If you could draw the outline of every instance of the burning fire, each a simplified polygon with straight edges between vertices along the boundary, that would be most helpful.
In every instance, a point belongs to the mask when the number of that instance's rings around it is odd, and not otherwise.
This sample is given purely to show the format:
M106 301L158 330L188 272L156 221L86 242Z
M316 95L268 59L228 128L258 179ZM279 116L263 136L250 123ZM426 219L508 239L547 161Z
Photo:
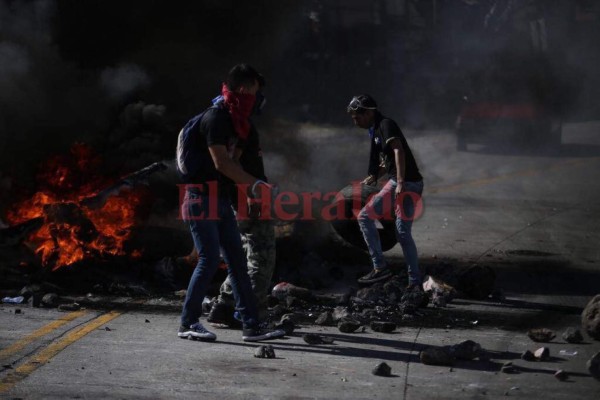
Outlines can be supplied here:
M92 197L114 181L97 174L101 161L88 146L81 144L74 144L68 156L56 156L46 162L37 177L41 189L30 198L14 206L7 215L8 221L13 225L39 217L44 217L44 225L27 239L37 247L35 251L41 258L42 264L55 270L62 267L71 265L86 258L107 255L125 255L124 244L131 234L131 228L135 223L143 193L138 190L126 190L108 198L101 208L94 209L80 205L83 199ZM128 254L132 257L139 257L141 252L136 250Z

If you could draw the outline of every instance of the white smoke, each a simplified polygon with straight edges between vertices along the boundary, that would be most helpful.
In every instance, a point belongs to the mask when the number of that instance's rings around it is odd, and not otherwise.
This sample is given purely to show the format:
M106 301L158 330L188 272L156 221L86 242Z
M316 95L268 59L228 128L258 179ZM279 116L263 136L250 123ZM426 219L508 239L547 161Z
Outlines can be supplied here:
M109 97L115 100L122 100L135 91L148 86L150 83L150 79L147 73L140 67L134 64L122 64L116 67L110 67L101 72L100 80L102 87L106 90Z

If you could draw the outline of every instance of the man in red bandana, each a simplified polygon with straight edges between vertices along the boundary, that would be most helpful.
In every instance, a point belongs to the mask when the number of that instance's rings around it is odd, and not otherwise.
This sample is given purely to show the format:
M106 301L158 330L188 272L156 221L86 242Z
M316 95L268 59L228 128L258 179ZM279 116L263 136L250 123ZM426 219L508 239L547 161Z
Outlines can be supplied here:
M261 218L260 209L260 204L253 202L249 207L247 215L245 205L246 199L243 193L238 192L232 199L234 206L238 212L238 227L240 231L243 245L247 259L247 266L252 286L258 302L259 317L262 321L268 318L268 301L267 297L275 267L276 253L274 222L273 218ZM239 137L234 156L245 171L261 180L268 182L264 166L259 133L251 119L245 119L251 123L243 126L249 128L249 132L244 139ZM219 296L207 316L207 321L214 326L226 326L233 327L240 326L239 313L234 313L235 306L233 292L229 277L221 285ZM265 102L262 92L265 83L260 81L260 89L252 112L252 116L260 115ZM212 100L214 104L220 104L225 107L232 108L225 103L227 99L230 103L231 98L225 84L223 94ZM243 64L233 68L243 68ZM239 210L236 205L245 209ZM245 130L242 135L246 135Z
M247 140L251 126L248 119L255 104L256 94L263 80L262 76L251 67L242 63L232 69L222 89L223 104L216 104L190 120L180 133L177 151L177 164L180 174L188 185L181 211L184 219L188 221L199 259L190 281L183 307L178 337L209 341L216 340L216 335L206 329L199 321L202 311L202 301L220 262L222 252L228 267L228 275L234 295L237 310L241 315L244 341L256 341L281 337L286 333L281 330L268 331L260 328L257 303L248 274L240 234L232 208L231 196L236 184L248 187L248 197L266 197L272 186L245 171L234 159L238 141Z

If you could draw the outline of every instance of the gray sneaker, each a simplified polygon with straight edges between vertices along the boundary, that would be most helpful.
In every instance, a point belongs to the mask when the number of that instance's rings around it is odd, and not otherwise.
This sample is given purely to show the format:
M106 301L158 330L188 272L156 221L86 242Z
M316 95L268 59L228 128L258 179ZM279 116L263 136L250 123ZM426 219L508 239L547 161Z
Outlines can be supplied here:
M178 333L178 337L184 339L188 339L204 341L212 341L216 340L217 336L213 333L205 329L202 324L198 322L198 323L193 324L188 328L181 326Z

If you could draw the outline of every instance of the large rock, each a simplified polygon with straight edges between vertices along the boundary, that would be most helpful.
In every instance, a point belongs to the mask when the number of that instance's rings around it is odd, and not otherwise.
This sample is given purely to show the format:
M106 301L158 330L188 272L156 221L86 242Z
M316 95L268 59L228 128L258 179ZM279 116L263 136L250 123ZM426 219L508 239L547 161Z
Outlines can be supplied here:
M449 347L431 347L425 349L421 351L419 356L422 363L426 365L439 365L443 366L445 365L449 366L453 365L455 358L451 352Z
M600 340L600 294L594 297L588 304L585 308L582 314L582 327L585 332L591 337L597 340Z
M455 288L440 279L435 278L432 276L428 276L423 284L423 288L425 292L431 293L432 303L435 307L444 307L453 300L457 293Z
M276 357L274 349L272 345L262 345L258 347L257 347L255 351L254 357L259 358L265 358L272 359Z
M370 323L370 327L373 331L378 332L389 333L393 332L396 328L396 324L392 322L384 321L373 321Z
M351 333L355 331L361 326L360 322L356 321L352 319L342 319L338 324L338 330L344 333Z
M467 340L455 345L450 347L450 352L455 358L463 360L472 360L480 356L482 349L480 344L475 342L471 340Z
M550 355L550 349L546 347L541 347L534 352L535 359L539 361L544 361L549 359Z
M566 342L576 344L583 342L584 339L579 329L571 327L569 327L563 332L562 337Z
M372 370L372 374L375 375L379 376L390 377L391 375L391 368L387 363L383 362L381 362Z
M332 318L334 322L338 322L344 319L352 317L351 316L351 314L348 308L343 306L339 306L335 308L334 307L332 314Z
M536 342L540 342L544 343L552 341L556 336L555 332L551 330L544 328L537 328L533 329L530 329L527 333L530 339Z
M315 324L323 326L332 325L334 321L333 320L332 312L326 311L322 313L321 313L317 319L316 318Z

